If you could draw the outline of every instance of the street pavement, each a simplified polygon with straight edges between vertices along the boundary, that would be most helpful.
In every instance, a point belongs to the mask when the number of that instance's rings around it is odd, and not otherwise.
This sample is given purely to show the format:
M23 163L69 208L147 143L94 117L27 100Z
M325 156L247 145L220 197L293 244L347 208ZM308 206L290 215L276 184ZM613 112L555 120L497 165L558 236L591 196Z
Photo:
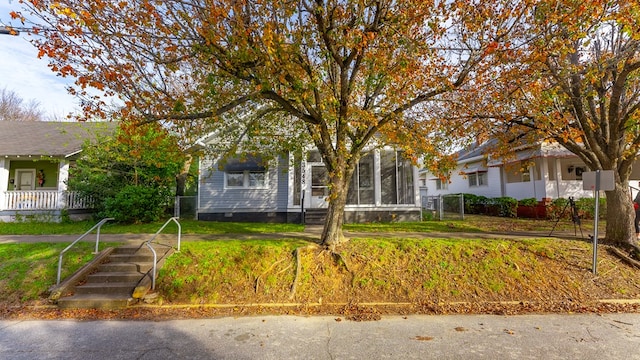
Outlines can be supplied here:
M48 321L0 321L0 359L19 359L218 359L440 359L640 359L640 314L545 314L539 315L499 316L495 315L415 316L385 316L380 321L356 322L330 316L314 317L283 316L229 317L209 319L158 321L80 321L74 320Z

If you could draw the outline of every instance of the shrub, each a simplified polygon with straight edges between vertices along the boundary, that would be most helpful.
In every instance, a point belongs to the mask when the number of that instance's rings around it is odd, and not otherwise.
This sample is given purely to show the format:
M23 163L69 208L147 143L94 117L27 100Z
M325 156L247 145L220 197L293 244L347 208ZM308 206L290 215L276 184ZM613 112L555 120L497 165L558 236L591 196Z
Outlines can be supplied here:
M595 215L595 198L580 198L575 201L576 208L581 218L590 219L594 219ZM599 203L599 215L600 219L606 218L606 198L600 198Z
M472 214L486 214L486 205L488 201L487 197L464 193L463 195L464 199L464 207L465 213Z
M550 218L555 219L565 219L572 220L573 212L568 199L563 198L559 198L552 201L547 210ZM580 198L574 201L576 211L579 218L584 219L593 219L595 215L595 198ZM599 209L599 215L600 219L606 218L606 198L600 198Z
M80 158L76 161L76 166L70 169L69 189L78 192L83 196L93 200L94 209L98 217L114 217L118 222L135 223L154 221L164 214L170 202L167 197L176 186L176 177L184 164L185 158L178 145L177 138L158 124L139 125L122 121L114 137L104 137L94 144L85 142Z
M160 189L145 186L135 185L126 185L112 198L105 199L104 205L104 209L99 215L102 217L113 217L117 222L124 223L152 222L160 219L164 213L165 205L169 198L170 193L165 191L165 195Z
M560 219L561 217L565 219L571 219L571 212L569 208L569 203L568 199L562 198L557 198L552 200L547 209L547 213L549 218L554 219Z
M517 206L518 202L515 198L509 197L501 197L497 198L492 198L490 202L491 206L495 207L498 216L503 217L508 217L515 218L517 215Z
M539 202L538 201L536 198L525 198L527 199L522 199L518 201L518 205L521 206L525 206L532 207L537 206Z

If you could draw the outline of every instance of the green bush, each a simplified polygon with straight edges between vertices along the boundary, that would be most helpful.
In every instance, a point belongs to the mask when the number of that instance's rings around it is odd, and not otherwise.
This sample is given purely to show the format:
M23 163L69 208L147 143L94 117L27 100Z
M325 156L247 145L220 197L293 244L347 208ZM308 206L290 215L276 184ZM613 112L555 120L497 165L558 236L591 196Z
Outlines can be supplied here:
M518 205L520 206L524 206L533 207L537 206L539 202L538 201L536 198L525 198L527 199L522 199L518 201Z
M518 206L536 207L540 202L534 198L528 198L519 200L509 197L488 198L471 194L464 194L464 199L465 213L470 214L481 214L504 217L516 217ZM558 198L552 200L547 206L546 213L548 219L561 219L572 220L573 210L567 198ZM574 201L576 211L579 218L584 219L593 219L595 214L595 202L593 198L581 198ZM606 218L606 198L600 198L599 213L601 219Z
M69 189L79 192L81 196L92 199L94 211L98 218L113 217L119 222L128 223L139 223L159 220L171 203L168 198L176 187L176 177L184 164L185 158L177 143L177 138L157 123L144 125L121 122L114 136L101 138L95 143L84 143L83 150L74 167L70 169Z
M571 211L569 207L569 203L568 199L562 198L556 198L551 201L547 208L547 216L551 219L560 219L561 217L565 219L571 219Z
M436 220L436 215L435 217L434 211L430 210L424 210L422 214L422 221L431 221Z
M105 199L104 206L104 210L100 212L100 217L112 217L118 222L122 223L151 222L158 221L163 215L170 194L167 190L163 193L160 189L146 186L134 185L125 185L114 197Z
M465 213L472 214L485 214L487 211L486 207L488 200L488 198L484 196L480 196L472 194L463 193L464 201L464 207Z
M594 219L595 215L595 198L580 198L575 201L576 208L581 218L590 219ZM606 218L606 198L600 198L599 203L599 218L602 219Z
M509 197L501 197L495 198L490 199L489 205L495 209L494 211L497 211L497 215L501 217L508 217L515 218L517 215L517 208L518 202L515 198Z
M568 199L563 198L559 198L552 201L547 210L548 217L554 219L563 219L572 220L573 212ZM595 213L595 198L580 198L575 200L574 201L575 209L579 218L584 219L594 219ZM600 198L599 203L599 215L600 219L606 218L606 198Z

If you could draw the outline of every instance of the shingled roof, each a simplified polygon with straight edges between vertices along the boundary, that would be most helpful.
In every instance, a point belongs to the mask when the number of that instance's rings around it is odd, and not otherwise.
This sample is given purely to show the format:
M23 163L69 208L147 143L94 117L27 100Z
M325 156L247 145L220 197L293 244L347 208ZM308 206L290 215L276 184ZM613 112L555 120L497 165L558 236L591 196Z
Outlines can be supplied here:
M95 139L113 133L117 123L99 122L25 122L0 121L0 156L70 156L80 151L84 141L88 139Z

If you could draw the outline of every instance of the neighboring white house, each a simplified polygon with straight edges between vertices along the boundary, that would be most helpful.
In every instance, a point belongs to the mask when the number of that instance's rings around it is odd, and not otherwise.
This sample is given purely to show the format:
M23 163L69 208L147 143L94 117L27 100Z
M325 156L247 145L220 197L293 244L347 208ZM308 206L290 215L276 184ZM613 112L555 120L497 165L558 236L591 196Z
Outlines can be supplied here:
M113 131L115 123L41 122L26 122L0 121L0 221L14 221L16 217L45 216L49 219L58 217L63 209L71 214L86 211L89 205L84 199L79 198L76 193L67 191L67 183L70 166L80 152L84 141Z
M489 197L511 197L519 200L527 198L544 199L593 197L593 190L583 190L582 174L590 169L575 155L556 143L543 142L531 146L520 148L512 158L505 160L488 158L484 154L485 146L479 146L469 151L460 151L458 158L458 167L450 173L448 179L440 179L426 170L420 171L421 196L432 196L461 193L467 193ZM630 179L640 179L640 166L634 166ZM632 180L631 185L637 188L638 180Z

